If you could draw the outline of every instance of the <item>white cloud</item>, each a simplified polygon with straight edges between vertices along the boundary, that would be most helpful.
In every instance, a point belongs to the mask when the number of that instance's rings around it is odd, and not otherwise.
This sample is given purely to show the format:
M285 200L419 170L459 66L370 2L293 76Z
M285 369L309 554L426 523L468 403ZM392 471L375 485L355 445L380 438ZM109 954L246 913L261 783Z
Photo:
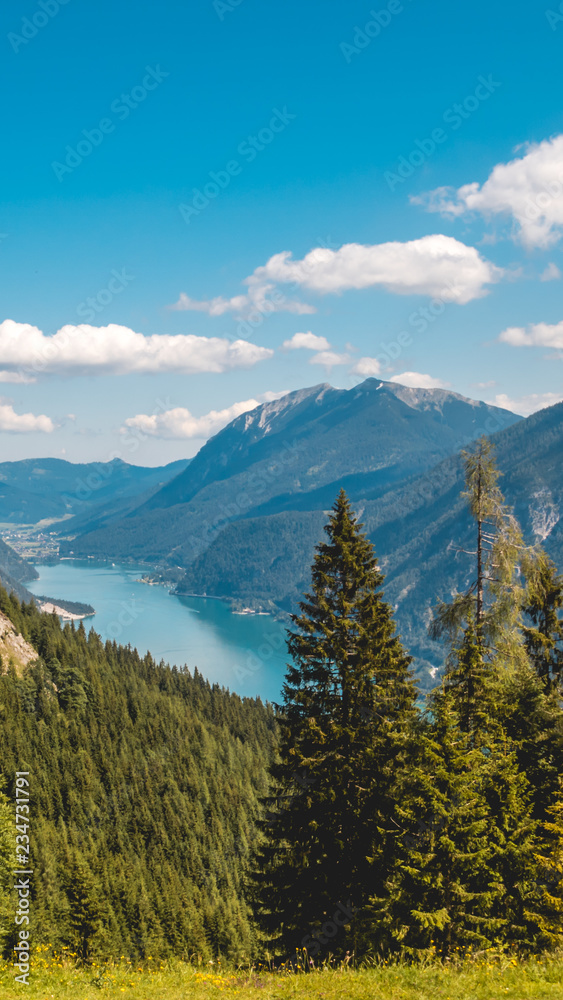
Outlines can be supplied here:
M559 280L562 276L560 270L556 264L552 262L550 262L540 276L540 282L546 282L554 280Z
M55 427L51 419L45 415L36 416L31 413L17 414L12 405L4 401L0 401L0 431L11 433L31 433L35 432L48 433L52 433Z
M325 337L315 335L310 332L299 332L293 335L291 339L284 341L282 348L288 350L301 349L305 349L318 351L330 349L330 344Z
M312 314L317 311L313 306L288 298L276 290L273 283L253 283L251 278L244 282L251 285L247 294L238 295L227 299L221 296L208 300L196 300L182 292L177 302L167 308L174 311L197 311L206 313L212 317L222 316L227 313L233 313L242 318L250 318L257 313L263 316L277 312L287 312L300 315Z
M536 144L527 144L525 155L495 166L485 183L472 182L457 189L442 187L410 199L412 203L424 205L428 211L457 217L473 210L485 216L504 215L511 217L516 225L515 237L527 247L547 247L557 243L563 232L563 134Z
M314 248L302 260L294 260L290 251L283 251L273 256L244 280L249 292L226 299L220 296L209 300L195 300L183 293L171 309L201 311L215 317L231 312L250 319L257 314L261 317L276 312L315 313L315 307L289 298L276 287L281 284L291 284L294 289L301 288L320 294L341 293L347 290L380 287L399 295L421 294L439 298L445 302L464 304L487 293L486 286L500 280L504 272L480 255L477 249L448 236L435 234L405 243L395 241L376 245L345 244L337 250L321 247Z
M405 386L415 388L449 388L450 384L442 380L423 373L408 371L390 378L389 381Z
M327 368L347 364L352 360L349 354L345 353L340 354L333 351L327 350L316 353L309 361L309 364L321 365Z
M287 392L266 392L258 398L235 403L231 406L220 411L213 410L200 417L195 417L188 409L179 407L153 415L139 414L126 420L122 432L133 429L154 437L165 439L186 439L199 438L206 439L215 434L238 416L254 409L262 403L281 398Z
M94 375L173 372L188 374L208 372L217 373L240 368L248 368L272 356L273 351L242 340L232 342L226 339L200 337L193 335L144 335L114 324L99 328L86 325L62 327L55 335L47 337L37 327L7 320L0 324L0 355L4 369L16 373L18 381L24 381L43 373L55 373L65 375Z
M486 285L498 281L504 272L480 256L476 248L467 246L455 239L441 234L435 234L405 243L391 242L375 245L346 244L337 250L316 248L300 260L293 260L290 252L285 251L274 256L263 267L259 267L248 281L286 283L291 282L320 294L339 293L351 289L361 289L380 286L398 295L423 294L462 304L486 294Z
M350 374L368 377L377 376L381 373L382 367L380 362L375 358L365 356L359 359L350 370Z
M491 405L495 405L512 411L524 416L527 416L537 411L563 401L563 394L550 392L539 394L530 394L515 398L511 398L505 394L496 395L495 399L490 401Z
M499 341L518 347L546 347L558 349L563 349L563 321L556 324L550 325L545 323L531 324L527 328L519 327L508 328L500 334Z

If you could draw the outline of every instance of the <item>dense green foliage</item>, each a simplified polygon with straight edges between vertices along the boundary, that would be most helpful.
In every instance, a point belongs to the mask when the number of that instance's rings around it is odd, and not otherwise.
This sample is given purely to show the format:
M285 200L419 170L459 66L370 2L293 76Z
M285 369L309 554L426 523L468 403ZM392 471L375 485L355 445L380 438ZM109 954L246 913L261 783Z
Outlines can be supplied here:
M561 660L563 581L541 547L526 544L513 511L505 504L489 442L482 440L465 456L465 499L473 516L464 540L468 570L463 591L436 605L433 632L448 641L445 674L423 708L411 676L411 660L396 633L393 610L384 598L382 569L343 489L334 505L313 562L311 586L288 633L291 659L279 711L210 686L196 673L181 672L67 624L0 590L0 608L38 652L38 660L18 672L13 664L0 664L0 769L12 798L16 770L31 771L35 935L88 961L98 954L243 958L268 954L300 965L329 956L421 960L488 953L537 954L563 945L563 696ZM0 896L5 914L11 825L0 793ZM11 948L13 931L4 923L5 948Z
M273 745L275 724L272 713L259 702L243 700L194 676L154 663L150 656L141 659L133 649L102 643L96 634L66 624L0 592L0 608L39 652L39 660L20 677L10 668L0 678L0 761L9 796L13 798L15 770L31 771L31 839L34 870L34 938L74 951L86 959L94 953L162 956L168 954L239 957L251 953L255 935L242 887L261 796L268 790L267 766Z
M280 721L282 733L279 764L273 769L280 791L271 801L274 809L267 845L260 862L259 895L262 920L273 940L288 952L302 941L311 943L310 933L332 920L341 903L351 900L357 910L376 892L383 892L382 880L398 806L397 777L406 764L407 727L414 717L415 689L409 674L409 661L395 635L390 609L379 593L383 578L377 567L371 545L361 534L342 490L327 528L328 541L319 546L313 567L312 588L294 621L288 644L293 659L284 688L284 709ZM304 797L298 795L300 780Z
M548 623L550 635L559 625L546 614L563 596L562 584L551 572L546 587L528 587L520 569L545 566L543 553L524 546L519 528L497 485L498 474L487 441L479 441L474 453L465 454L467 498L476 522L476 577L464 592L436 608L437 631L450 637L452 644L442 684L433 692L427 713L416 714L407 658L394 634L391 610L381 597L382 574L376 568L374 552L341 492L326 528L330 541L317 547L311 589L288 643L294 660L284 689L279 760L272 770L277 784L256 872L259 917L273 949L286 957L301 946L314 956L327 947L339 957L346 953L449 958L490 948L528 953L563 944L563 885L560 874L563 837L563 794L558 780L563 768L563 694L555 674L527 655L524 617L534 593L534 621Z
M297 518L291 511L262 519L250 518L237 522L213 541L209 549L197 557L187 569L177 588L178 593L208 593L216 596L237 599L252 606L267 607L272 603L272 582L274 578L279 589L276 598L285 611L289 611L294 603L285 599L286 595L296 593L295 566L303 560L303 554L313 552L326 516L320 512L303 513ZM246 572L241 575L241 557ZM230 544L236 535L236 547ZM280 538L285 540L280 549ZM285 595L280 601L279 594Z

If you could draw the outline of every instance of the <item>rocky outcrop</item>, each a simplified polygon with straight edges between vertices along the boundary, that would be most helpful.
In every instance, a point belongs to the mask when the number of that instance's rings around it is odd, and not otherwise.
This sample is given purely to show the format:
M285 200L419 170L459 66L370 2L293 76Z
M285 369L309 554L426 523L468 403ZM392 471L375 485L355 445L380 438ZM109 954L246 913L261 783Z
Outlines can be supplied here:
M17 632L12 623L4 614L0 612L0 655L2 662L2 671L6 671L11 659L15 665L18 672L22 671L29 663L37 658L37 653L33 647Z

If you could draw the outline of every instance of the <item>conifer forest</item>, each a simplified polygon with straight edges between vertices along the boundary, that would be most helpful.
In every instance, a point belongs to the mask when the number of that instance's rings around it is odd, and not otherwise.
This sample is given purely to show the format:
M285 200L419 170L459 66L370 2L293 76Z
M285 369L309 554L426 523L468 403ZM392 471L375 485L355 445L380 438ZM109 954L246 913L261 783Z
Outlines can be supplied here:
M19 862L31 858L34 940L72 955L84 965L122 956L240 964L261 962L304 968L327 961L441 961L493 951L522 959L558 951L563 937L563 577L539 544L527 544L513 510L505 503L492 445L483 437L465 453L464 502L472 515L471 573L463 590L436 604L425 626L446 650L445 666L428 696L419 690L389 602L378 556L344 490L335 499L314 558L309 588L287 626L287 672L279 705L241 697L189 670L179 670L98 635L1 590L0 613L35 653L25 666L3 651L0 675L0 929L3 954L10 957L18 942L13 869L16 838ZM16 832L13 802L27 802L22 774L29 774L29 806L18 811Z

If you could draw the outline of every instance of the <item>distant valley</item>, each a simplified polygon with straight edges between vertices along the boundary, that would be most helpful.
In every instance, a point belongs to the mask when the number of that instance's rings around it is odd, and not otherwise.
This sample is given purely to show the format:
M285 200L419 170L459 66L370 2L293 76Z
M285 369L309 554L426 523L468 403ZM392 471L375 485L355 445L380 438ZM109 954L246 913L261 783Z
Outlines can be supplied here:
M59 537L68 518L74 518L73 523L80 524L82 519L95 518L95 512L99 509L123 512L135 508L156 490L187 467L190 460L181 460L159 468L147 468L130 465L119 459L106 463L74 464L63 460L47 458L0 463L0 535L0 584L26 602L35 599L24 585L39 577L32 562L59 557ZM94 609L80 600L66 601L47 595L43 600L73 614L91 614Z
M128 464L118 458L108 462L76 464L60 459L45 458L0 463L0 523L35 524L41 520L80 515L99 506L126 505L128 501L146 497L185 469L190 462L184 459L159 468L146 468Z

